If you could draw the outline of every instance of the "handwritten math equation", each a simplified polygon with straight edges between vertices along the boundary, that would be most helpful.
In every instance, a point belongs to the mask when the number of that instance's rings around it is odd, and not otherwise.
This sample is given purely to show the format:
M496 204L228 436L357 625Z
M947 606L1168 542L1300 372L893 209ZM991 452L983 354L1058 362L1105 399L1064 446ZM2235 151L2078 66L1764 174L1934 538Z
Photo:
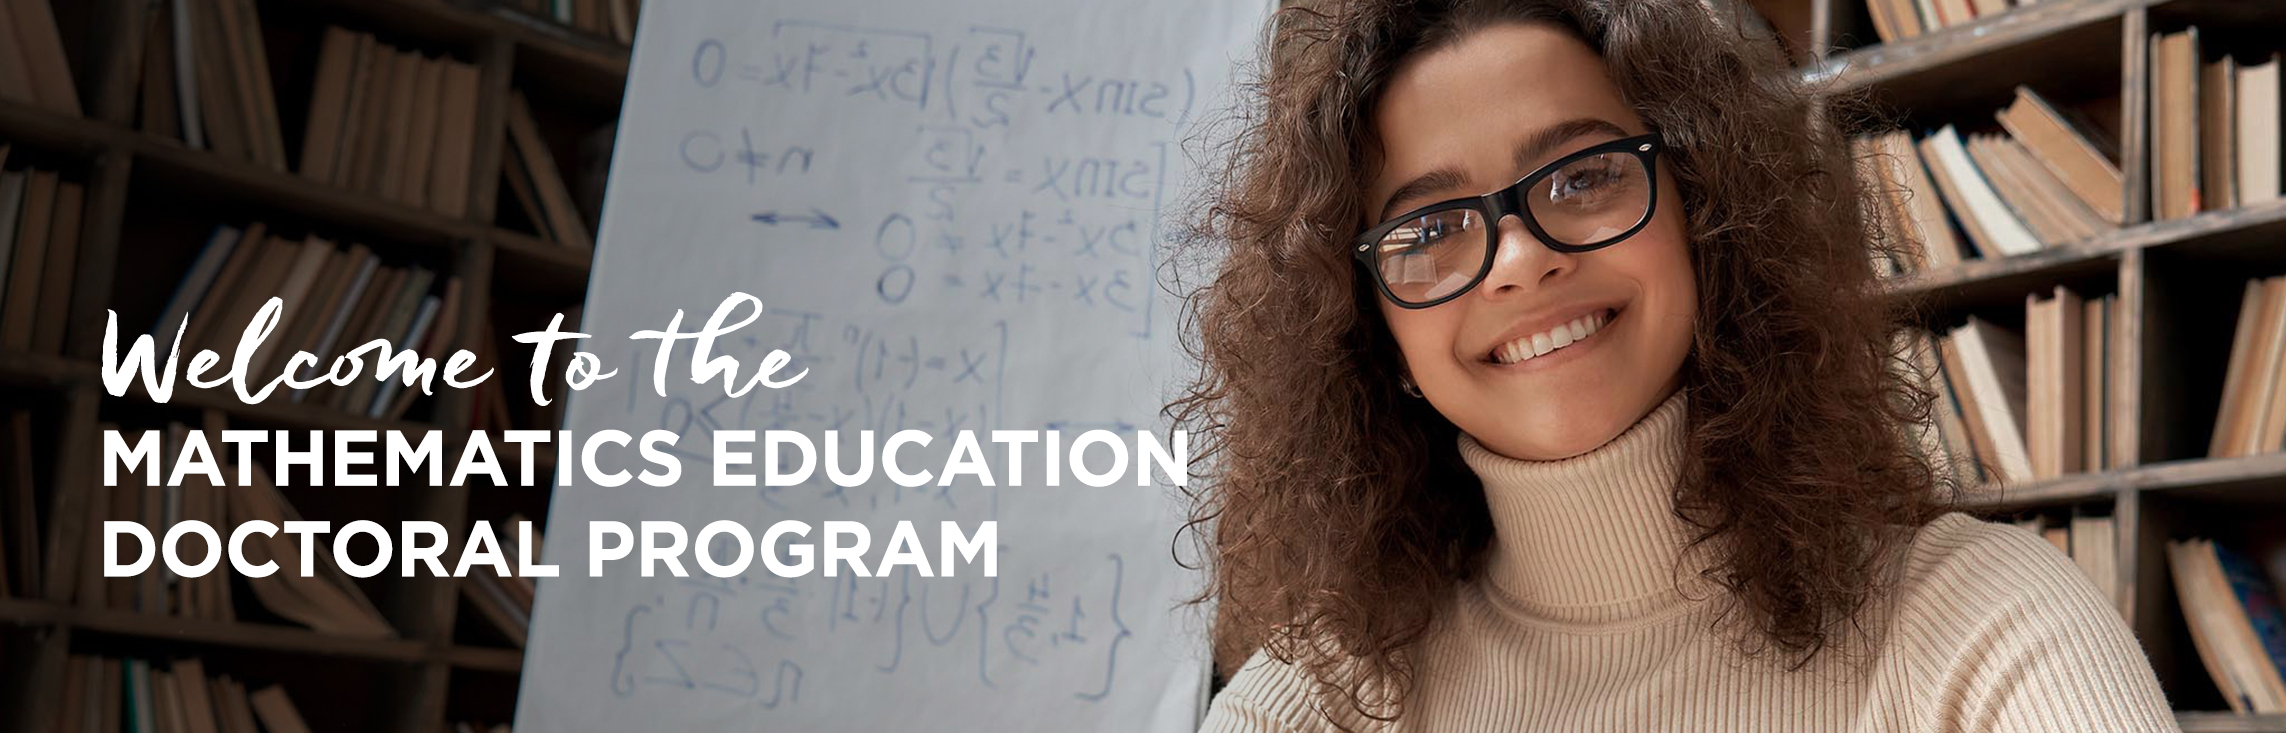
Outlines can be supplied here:
M1052 660L1058 670L1085 669L1089 673L1057 680L1074 699L1093 701L1110 695L1118 678L1118 656L1134 634L1122 617L1123 558L1116 553L1104 556L1084 589L1063 588L1051 573L967 579L914 579L909 569L890 577L778 578L763 572L732 578L698 577L674 580L662 593L630 607L622 617L609 677L610 693L621 698L684 694L772 711L800 706L804 688L859 686L870 680L833 678L831 674L896 675L909 672L943 678L948 664L957 663L986 690L1003 688L1011 678ZM806 664L797 643L825 641L833 650L829 665ZM818 678L809 669L832 668Z
M895 121L897 140L845 133L821 140L760 120L724 120L683 129L675 139L658 141L688 172L743 184L756 192L753 210L742 213L758 245L795 253L869 247L879 268L847 286L887 306L1021 309L1040 307L1071 309L1140 340L1151 338L1160 221L1170 181L1168 139L1198 104L1198 80L1187 67L1163 79L1099 73L1052 58L1022 29L977 25L956 29L906 29L787 19L747 37L705 38L688 50L687 82L699 93L757 100L770 114ZM856 171L879 176L878 196L803 199L805 183ZM1156 135L1137 142L1137 124Z
M1118 401L1048 402L1038 384L1072 384L1072 372L1111 358L1084 345L1166 340L1153 330L1163 209L1177 180L1174 139L1201 100L1200 79L1186 66L1144 73L1024 29L983 24L902 28L788 18L681 41L656 80L739 111L648 128L623 149L706 185L705 232L735 232L734 246L760 249L763 316L714 348L747 364L782 349L807 376L799 386L727 397L719 386L671 379L661 397L642 379L625 379L625 427L677 433L671 452L691 465L710 465L717 431L876 432L923 430L935 438L923 454L945 449L963 429L1134 430L1145 421ZM776 577L759 568L742 577L652 578L610 607L608 692L619 699L784 711L889 677L923 682L973 677L979 691L1052 689L1089 703L1118 691L1121 659L1137 665L1132 622L1163 610L1137 594L1152 572L1111 547L1081 551L1002 532L1000 577L917 578L909 567L886 577ZM761 525L781 519L963 517L999 519L1035 487L836 485L820 470L798 486L709 487L736 493L734 518ZM608 366L636 376L652 373L658 353L634 348Z

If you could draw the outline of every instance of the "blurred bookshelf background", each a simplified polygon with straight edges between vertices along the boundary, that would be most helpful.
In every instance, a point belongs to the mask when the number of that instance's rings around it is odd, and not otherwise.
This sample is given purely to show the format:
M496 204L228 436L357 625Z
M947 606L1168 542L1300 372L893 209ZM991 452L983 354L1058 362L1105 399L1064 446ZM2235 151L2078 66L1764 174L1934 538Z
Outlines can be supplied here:
M105 519L137 520L161 528L180 520L437 521L456 552L472 521L546 520L548 486L409 485L393 490L334 490L257 463L248 486L145 488L139 475L102 487L99 429L161 430L170 456L187 428L294 430L295 449L307 449L308 429L436 432L445 451L458 451L470 430L554 427L557 414L501 392L526 380L524 359L499 359L507 335L537 328L558 311L577 324L638 8L635 0L458 2L411 0L0 0L0 351L0 731L503 731L512 717L533 584L476 572L465 578L350 577L324 548L303 559L295 542L256 543L252 555L316 564L318 577L100 577L99 528ZM499 373L480 390L421 392L377 385L278 391L258 404L180 384L166 405L140 390L111 398L96 375L107 311L116 311L123 339L150 332L169 346L186 312L183 348L225 348L269 296L289 304L252 371L275 373L294 350L331 355L377 337L433 355L465 347ZM540 476L552 473L553 455L536 455Z
M1937 418L1920 436L1927 453L1949 469L1988 518L2015 522L2049 539L2109 594L2145 648L2186 731L2286 731L2286 602L2286 302L2286 198L2281 198L2281 51L2286 51L2286 1L2240 0L1738 0L1725 6L1788 50L1799 76L1851 110L1869 106L1873 123L1852 129L1861 173L1881 194L1870 212L1892 238L1912 244L1904 260L1875 263L1926 330L1900 345L1915 373L1941 395Z
M0 374L0 729L32 731L492 731L511 720L533 587L517 578L351 578L319 551L319 578L100 578L100 521L280 518L440 522L456 553L472 521L546 520L549 487L414 485L391 491L330 491L253 466L250 486L101 487L99 429L432 430L455 452L470 430L554 427L558 415L496 389L523 383L528 365L500 357L506 336L579 315L637 12L634 0L0 0ZM1875 214L1891 234L1918 244L1908 261L1876 263L1928 330L1901 347L1945 400L1923 444L1978 496L1980 512L2045 535L2108 591L2144 645L2187 731L2286 731L2286 623L2278 616L2286 577L2286 200L2281 198L2281 60L2286 47L2286 2L2249 0L1707 0L1786 48L1800 79L1871 104L1884 124L1856 132L1863 172L1886 192ZM281 391L259 405L179 385L170 403L104 393L96 369L106 311L117 311L122 334L157 333L168 344L185 312L184 347L219 347L272 295L290 304L258 366L300 349L324 356L379 336L434 354L465 347L500 373L481 390L427 395L383 388ZM300 559L291 544L262 548L284 561Z

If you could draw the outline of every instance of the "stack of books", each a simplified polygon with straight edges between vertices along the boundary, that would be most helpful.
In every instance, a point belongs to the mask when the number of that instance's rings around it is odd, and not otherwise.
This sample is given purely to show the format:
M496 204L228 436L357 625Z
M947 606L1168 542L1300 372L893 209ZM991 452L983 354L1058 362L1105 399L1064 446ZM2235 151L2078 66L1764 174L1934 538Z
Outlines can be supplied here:
M373 36L333 27L326 31L319 58L298 171L301 175L457 218L467 215L470 187L469 163L475 144L480 72L475 65L448 58L433 58L378 42Z
M219 226L174 291L151 332L161 346L171 345L180 329L184 358L200 349L232 354L241 334L270 297L283 300L282 318L250 363L251 374L275 374L283 371L294 353L306 351L319 358L317 364L295 374L305 381L327 372L334 359L376 339L387 341L391 352L409 350L430 354L448 353L455 342L462 297L461 281L418 264L388 264L381 254L359 243L345 246L312 235L298 241L268 234L266 225L256 222L245 227ZM326 405L375 419L400 419L423 392L404 388L402 378L385 383L367 377L346 386L325 384L306 390L278 390L270 399ZM378 363L379 356L367 355L368 364Z
M61 178L57 172L32 169L0 171L0 350L62 355L68 328L71 294L77 275L86 192L82 184ZM0 161L6 161L11 147L0 143Z
M284 689L275 685L249 691L248 685L225 674L209 676L198 658L176 659L162 666L140 658L109 658L90 655L72 655L67 657L55 731L222 733L309 733L310 729Z
M141 68L139 126L145 131L281 171L293 169L305 177L453 217L467 215L471 182L469 165L476 143L480 72L474 64L392 47L367 34L329 26L320 48L298 160L289 159L264 50L266 44L251 0L161 3L147 30Z
M1942 334L1918 334L1907 348L1919 377L1937 397L1934 425L1921 436L1925 451L1963 486L2023 484L2074 473L2117 468L2120 460L2110 448L2111 394L2124 371L2116 362L2125 354L2114 347L2113 326L2120 316L2116 296L2084 297L2060 286L2051 292L2027 297L2025 327L2020 331L1976 315Z
M2115 157L2118 147L2085 118L2059 108L2028 87L2017 87L2015 103L1995 114L1998 131L1963 135L1949 124L1916 138L1901 129L1857 139L1857 154L1882 206L1875 214L1887 231L1901 233L1913 254L1907 262L1892 263L1883 273L1893 275L1920 267L1949 267L1971 257L1992 259L2024 254L2081 240L2118 227L2124 220L2124 180Z
M2223 382L2224 387L2209 448L2210 457L2236 457L2276 451L2286 446L2286 276L2249 280L2245 286Z
M1865 0L1877 35L1883 43L1894 43L1948 27L1998 15L2007 12L2013 7L2036 4L2037 0Z
M2227 54L2208 62L2196 27L2152 36L2150 106L2152 138L2151 189L2152 220L2164 220L2278 200L2281 195L2282 116L2281 55L2275 52L2245 63Z
M0 99L29 104L74 117L81 115L81 106L52 9L45 1L8 0L0 3L0 28L10 32L6 43L0 43Z
M2250 557L2209 539L2196 537L2169 541L2166 548L2169 571L2198 655L2232 711L2243 714L2286 714L2286 649L2286 613L2282 613L2278 581L2286 576L2286 543L2273 540Z
M253 0L212 0L208 2L177 2L158 4L145 33L141 70L141 128L148 132L181 140L189 146L283 171L288 163L260 22Z

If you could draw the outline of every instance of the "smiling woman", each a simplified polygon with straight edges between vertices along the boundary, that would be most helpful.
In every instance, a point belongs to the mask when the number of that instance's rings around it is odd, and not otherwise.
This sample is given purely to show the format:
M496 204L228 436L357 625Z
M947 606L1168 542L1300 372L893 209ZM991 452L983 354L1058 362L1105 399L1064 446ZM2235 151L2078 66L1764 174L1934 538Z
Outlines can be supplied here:
M1919 457L1905 430L1926 420L1933 396L1893 369L1901 317L1879 293L1871 262L1894 247L1869 228L1838 126L1821 123L1772 50L1748 44L1693 0L1327 0L1289 5L1277 15L1255 102L1191 238L1217 269L1188 299L1188 339L1204 369L1167 411L1199 439L1192 522L1213 580L1197 599L1217 603L1217 657L1233 676L1207 719L1207 730L2174 730L2148 662L2110 602L2060 553L2032 533L1958 512L1958 490Z
M1378 302L1410 378L1440 415L1505 456L1544 460L1573 456L1604 443L1674 391L1690 341L1696 295L1683 211L1671 185L1657 186L1656 137L1623 97L1594 51L1553 25L1511 23L1483 28L1396 69L1373 112L1381 158L1364 194L1374 210L1393 212L1441 198L1496 189L1493 194L1459 199L1462 204L1492 204L1478 231L1428 245L1463 251L1452 259L1470 269L1475 298L1456 291L1438 296L1455 300L1445 307L1419 307L1397 297ZM1585 318L1597 327L1587 338L1557 349L1555 331ZM1410 212L1392 217L1402 227Z

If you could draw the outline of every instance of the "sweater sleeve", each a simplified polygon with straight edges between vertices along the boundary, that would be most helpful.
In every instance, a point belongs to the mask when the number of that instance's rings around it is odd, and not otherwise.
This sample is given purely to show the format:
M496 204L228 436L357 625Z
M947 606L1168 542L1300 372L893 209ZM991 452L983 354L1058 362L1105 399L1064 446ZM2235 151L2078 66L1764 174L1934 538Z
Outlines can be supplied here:
M2180 730L2144 652L2115 607L2069 559L2045 540L2018 527L1953 514L1930 528L1946 527L1933 542L1941 556L1923 584L1915 636L1938 651L1937 726L1941 730L2010 732L2069 731L2136 733Z
M1330 729L1309 703L1311 686L1307 677L1291 665L1273 659L1263 652L1258 651L1243 664L1231 681L1214 697L1207 716L1201 726L1200 733L1315 733Z

